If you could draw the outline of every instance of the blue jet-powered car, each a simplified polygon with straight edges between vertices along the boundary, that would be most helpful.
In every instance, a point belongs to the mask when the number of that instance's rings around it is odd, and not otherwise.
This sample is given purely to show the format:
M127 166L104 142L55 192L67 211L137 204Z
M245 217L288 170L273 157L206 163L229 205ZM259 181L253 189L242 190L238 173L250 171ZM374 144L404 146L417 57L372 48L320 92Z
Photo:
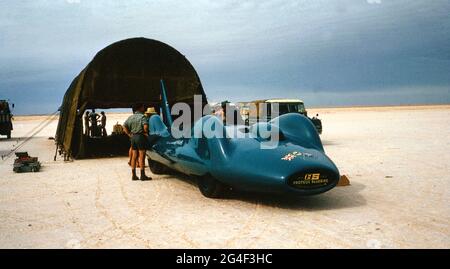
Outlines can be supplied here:
M289 113L267 122L256 123L251 126L240 125L224 126L221 120L214 116L208 115L201 118L193 125L191 138L174 138L170 130L159 115L153 115L149 120L151 137L158 137L147 154L149 166L153 174L163 174L169 168L197 178L200 191L204 196L213 198L220 197L225 190L229 188L255 192L280 193L289 193L301 195L311 195L325 192L336 186L340 176L337 167L325 154L320 138L314 126L309 119L299 114ZM262 148L260 143L268 143L267 130L278 132L279 140L277 146L269 149ZM167 101L164 84L161 80L163 114L168 124L172 122ZM214 131L225 134L223 138L207 138L205 134L201 135L204 131L201 127L205 125L213 126Z

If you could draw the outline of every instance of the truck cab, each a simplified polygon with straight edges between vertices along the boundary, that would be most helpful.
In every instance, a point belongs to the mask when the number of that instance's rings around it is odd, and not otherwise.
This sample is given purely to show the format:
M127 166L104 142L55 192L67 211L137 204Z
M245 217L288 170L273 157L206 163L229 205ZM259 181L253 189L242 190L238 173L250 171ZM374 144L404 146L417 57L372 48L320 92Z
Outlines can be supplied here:
M319 134L323 133L322 132L322 124L320 119L318 119L318 114L312 118L308 117L308 114L303 101L299 99L283 99L270 99L258 100L250 102L249 104L255 104L248 107L248 113L246 121L249 125L255 122L253 121L262 121L260 120L269 121L272 119L273 104L278 104L278 116L289 113L296 113L301 114L311 120Z
M12 118L13 116L11 112L10 106L8 101L4 100L0 100L0 135L5 135L9 140L11 137L11 132L13 129ZM14 104L12 104L12 107L14 107Z

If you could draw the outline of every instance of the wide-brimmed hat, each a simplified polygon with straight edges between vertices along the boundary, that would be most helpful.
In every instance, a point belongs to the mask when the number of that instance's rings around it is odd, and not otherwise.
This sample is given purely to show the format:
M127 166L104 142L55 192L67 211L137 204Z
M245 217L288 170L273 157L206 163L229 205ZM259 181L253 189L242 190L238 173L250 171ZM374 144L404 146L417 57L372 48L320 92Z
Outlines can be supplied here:
M153 107L149 107L145 112L145 114L157 114L155 108Z

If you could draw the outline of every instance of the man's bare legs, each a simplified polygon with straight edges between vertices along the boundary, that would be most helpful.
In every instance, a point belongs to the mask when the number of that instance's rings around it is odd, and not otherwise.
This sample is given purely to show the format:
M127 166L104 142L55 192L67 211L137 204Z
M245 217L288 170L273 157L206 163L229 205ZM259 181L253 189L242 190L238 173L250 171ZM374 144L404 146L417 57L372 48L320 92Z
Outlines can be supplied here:
M138 180L139 179L136 175L136 167L140 167L140 175L141 175L140 179L143 180L148 180L152 179L148 177L145 174L145 150L131 150L132 153L131 156L132 179L134 180Z
M144 167L145 169L145 152L147 151L143 150L139 150L139 166L141 169L142 171L143 169Z
M133 150L131 146L129 149L129 160L128 165L132 166L131 164L132 162ZM140 167L139 158L137 157L134 163L135 163L135 167Z
M151 178L146 176L145 173L145 156L146 150L139 150L138 155L139 153L139 163L141 175L141 180L150 180Z
M139 155L138 150L135 150L131 149L131 160L132 176L132 180L136 180L140 179L136 176L136 164L138 156Z
M131 166L132 160L133 150L131 146L130 145L129 152L129 163L128 161L129 166Z

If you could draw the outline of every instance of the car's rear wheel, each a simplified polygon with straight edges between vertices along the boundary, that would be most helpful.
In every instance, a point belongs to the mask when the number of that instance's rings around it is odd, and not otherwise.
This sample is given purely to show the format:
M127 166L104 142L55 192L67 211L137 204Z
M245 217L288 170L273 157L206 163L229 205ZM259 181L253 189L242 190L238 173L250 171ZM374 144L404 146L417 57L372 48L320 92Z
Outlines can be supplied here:
M222 197L226 189L225 185L217 180L213 177L210 175L207 175L200 177L197 179L198 185L200 191L205 197L212 198L218 198Z
M7 134L7 139L11 139L11 131L8 131Z
M159 163L154 161L149 158L148 159L148 165L150 169L153 174L163 174L167 172L167 167Z

